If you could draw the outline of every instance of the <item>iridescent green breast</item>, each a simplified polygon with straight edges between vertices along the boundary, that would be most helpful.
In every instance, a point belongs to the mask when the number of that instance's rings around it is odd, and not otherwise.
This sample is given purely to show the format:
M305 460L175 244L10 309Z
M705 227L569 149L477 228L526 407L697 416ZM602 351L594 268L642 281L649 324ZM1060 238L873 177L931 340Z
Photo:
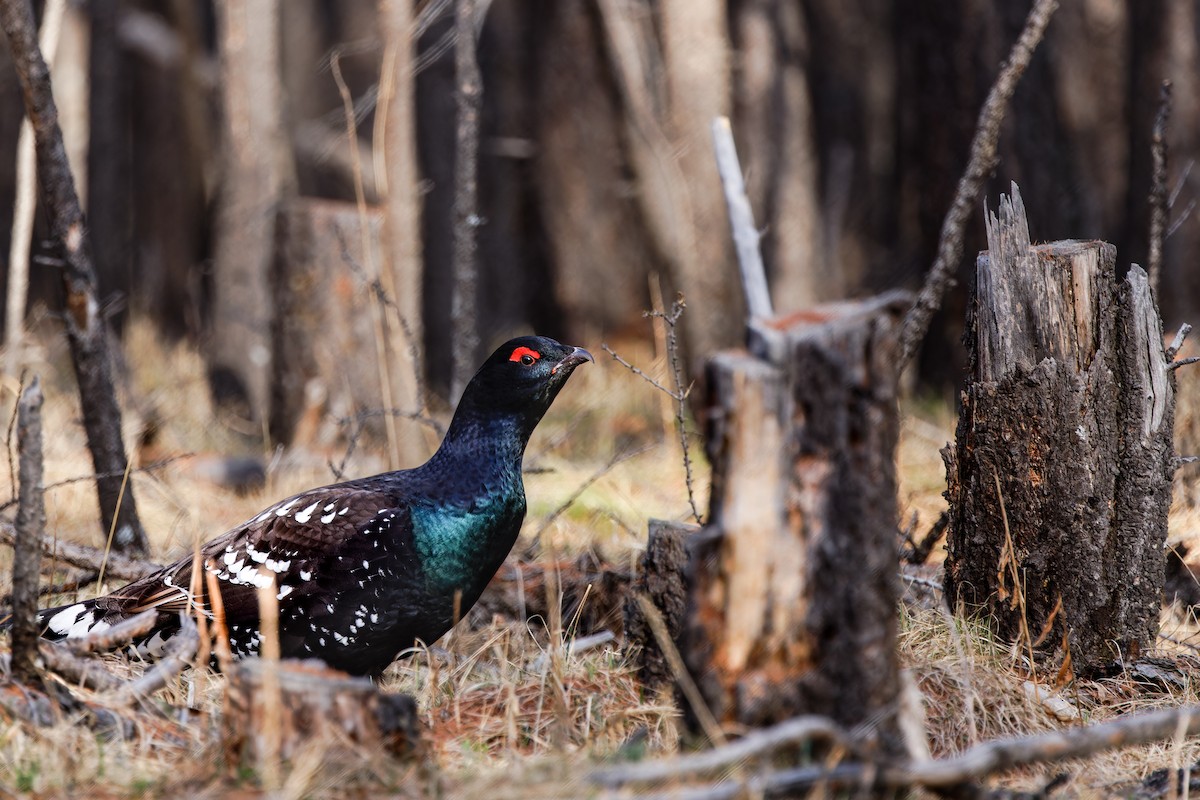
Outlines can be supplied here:
M420 507L412 509L414 540L427 586L433 591L450 593L460 589L469 595L486 585L510 550L518 534L525 510L524 494L518 497L500 497L485 504L474 504L472 508Z

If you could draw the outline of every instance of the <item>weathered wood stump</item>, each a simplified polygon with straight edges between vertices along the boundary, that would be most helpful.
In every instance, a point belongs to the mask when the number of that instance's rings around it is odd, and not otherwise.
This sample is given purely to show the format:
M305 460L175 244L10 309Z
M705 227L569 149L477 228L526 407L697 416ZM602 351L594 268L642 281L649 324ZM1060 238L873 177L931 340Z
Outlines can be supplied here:
M234 663L228 673L222 720L224 745L230 764L256 765L274 757L283 763L297 756L318 758L327 754L356 752L383 753L402 758L417 752L420 725L414 700L407 695L382 693L367 679L355 678L325 666L322 662L286 660L272 663L259 659L246 659ZM278 686L277 701L271 698Z
M1118 285L1113 247L1103 242L1063 241L1031 248L1023 207L1015 185L1012 200L1002 197L998 216L988 215L989 252L980 255L967 335L971 366L953 449L945 449L950 510L946 587L951 602L990 616L999 635L1045 657L1070 658L1074 668L1090 672L1132 657L1155 644L1163 583L1163 551L1173 472L1174 379L1167 367L1160 320L1144 272L1135 265Z
M911 298L903 292L864 301L822 306L797 315L750 325L750 353L725 352L708 362L707 440L713 475L710 524L694 546L688 574L689 610L681 647L686 663L717 721L759 727L803 713L825 714L850 727L870 728L882 753L902 752L895 716L899 683L895 646L898 579L894 454L899 430L896 400L899 324Z
M640 568L631 591L627 595L624 606L624 629L626 645L634 655L639 678L646 689L652 691L670 683L674 676L637 597L641 595L647 597L661 616L668 636L676 642L683 630L687 601L685 574L688 561L689 542L700 528L694 524L650 519L647 548L640 561Z

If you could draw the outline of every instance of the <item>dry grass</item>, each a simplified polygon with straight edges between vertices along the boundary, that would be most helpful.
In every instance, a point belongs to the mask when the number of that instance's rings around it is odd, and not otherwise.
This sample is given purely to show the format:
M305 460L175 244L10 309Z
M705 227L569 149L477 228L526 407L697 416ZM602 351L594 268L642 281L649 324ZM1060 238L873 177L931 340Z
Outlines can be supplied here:
M645 697L618 642L568 657L551 646L573 637L572 619L519 622L496 619L481 629L458 628L435 647L396 663L383 678L386 690L411 693L419 703L429 747L429 764L418 770L366 755L359 763L335 762L316 752L285 775L281 797L353 797L558 798L595 795L584 779L590 766L612 757L672 753L680 747L677 713L667 697ZM661 405L651 388L606 358L578 372L535 436L527 457L530 512L520 549L528 548L536 531L545 561L593 550L612 562L630 564L641 554L648 517L687 519L688 506L677 442L664 427ZM216 736L223 678L202 669L184 674L154 702L160 708L192 708L182 720L175 711L131 740L115 740L69 722L43 730L20 724L0 725L0 794L32 792L41 797L258 797L254 771L232 771L223 764ZM901 627L901 658L924 698L928 744L936 757L988 739L1067 727L1027 696L1021 685L1030 677L1008 647L992 641L986 630L935 611L905 611ZM133 478L140 510L161 561L178 557L285 494L332 480L327 461L342 458L341 445L322 452L289 453L275 460L265 488L244 497L212 485L189 457ZM243 434L213 416L198 355L186 348L167 349L144 325L134 325L126 342L131 372L126 382L127 440L135 439L142 419L153 412L162 421L161 449L171 454L239 453L249 446ZM906 414L899 457L901 513L918 513L917 535L924 532L944 507L940 448L953 437L953 412L941 407L912 407ZM1170 743L1104 754L1084 762L1006 774L998 785L1034 791L1062 771L1075 776L1064 793L1077 796L1113 795L1158 767L1200 759L1200 745ZM1144 708L1198 701L1196 672L1185 658L1179 685L1163 690L1145 687L1131 676L1072 684L1055 690L1089 722ZM70 382L61 371L62 353L48 353L38 368L47 384L46 459L49 483L84 475L90 470ZM94 489L82 481L52 489L47 494L50 535L97 543ZM1175 609L1164 610L1164 632L1184 644L1163 643L1165 654L1192 656L1191 643L1200 643L1200 625ZM349 475L368 474L382 465L378 443L363 442L345 469ZM548 525L546 519L620 453L650 445L646 451L609 469ZM1172 519L1172 538L1188 540L1199 530L1197 512L1179 508ZM643 368L652 362L647 345L629 341L616 349ZM0 502L12 494L8 470L0 465ZM8 553L0 553L0 591L7 590ZM17 387L4 386L5 419ZM707 476L702 460L698 487L705 492Z

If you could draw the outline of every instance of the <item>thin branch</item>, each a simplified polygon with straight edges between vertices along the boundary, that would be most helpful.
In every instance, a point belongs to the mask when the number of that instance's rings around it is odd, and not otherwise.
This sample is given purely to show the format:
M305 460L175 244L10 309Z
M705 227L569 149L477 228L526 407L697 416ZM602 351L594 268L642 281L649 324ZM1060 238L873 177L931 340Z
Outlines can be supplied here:
M1186 322L1181 324L1171 344L1167 349L1165 353L1165 359L1169 362L1173 361L1181 349L1187 337L1192 330L1192 326Z
M154 628L159 617L159 612L154 609L149 609L98 632L94 632L82 637L66 639L63 644L75 655L85 655L91 653L113 651L141 637L149 634Z
M535 543L539 541L541 536L556 519L569 509L588 488L618 465L654 449L657 445L651 444L635 449L622 451L612 457L607 464L597 470L578 486L574 492L557 508L546 517L535 533L533 539Z
M80 568L99 571L104 561L105 554L103 549L66 541L60 540L56 542L42 541L42 552L47 556L61 560ZM162 569L160 565L147 561L120 555L116 553L109 553L105 573L112 578L130 581L145 577ZM0 543L12 546L15 541L15 530L11 524L0 521Z
M725 197L728 215L740 270L743 292L749 320L773 316L770 293L759 245L760 235L755 223L728 117L718 117L713 120L712 129L716 162Z
M114 702L125 705L144 700L151 694L166 685L167 682L182 672L189 664L199 645L199 634L194 620L188 613L180 613L180 628L167 642L164 655L138 679L124 684L115 692L113 698Z
M644 800L727 800L747 794L754 796L777 796L820 784L836 789L851 787L898 788L923 787L935 790L951 790L1014 768L1035 764L1053 763L1129 746L1170 739L1178 735L1190 736L1200 732L1200 705L1125 716L1101 724L1011 739L985 742L949 758L899 764L843 763L834 767L810 766L757 773L741 779L690 788L677 787L661 794L639 795ZM638 767L649 771L650 765Z
M1150 233L1147 271L1150 286L1156 293L1160 284L1163 256L1163 245L1166 233L1168 201L1167 192L1167 154L1166 129L1172 106L1172 83L1168 80L1163 80L1160 91L1159 108L1153 125L1151 146L1152 164L1152 184L1149 198L1150 204Z
M1166 366L1167 371L1172 371L1184 366L1200 362L1200 357L1191 357L1176 361L1173 361Z
M39 645L39 656L45 668L73 684L97 691L115 691L120 689L124 682L105 668L101 661L75 655L63 645L43 640Z
M21 394L17 409L18 422L17 431L19 458L19 503L15 528L15 541L13 558L12 663L13 677L23 684L38 685L39 678L34 662L38 648L39 632L37 623L38 587L45 518L41 411L43 400L39 379L35 376Z
M844 745L847 741L843 732L831 719L818 716L800 716L765 729L753 731L728 744L697 753L666 760L648 761L597 770L590 775L591 782L611 789L631 783L649 783L668 779L699 775L726 768L751 758L761 757L785 746L816 741L831 741Z
M683 388L683 376L678 354L677 324L687 306L681 293L673 302L671 312L666 312L655 310L644 312L644 316L662 320L665 324L668 359L675 390L669 389L621 357L606 344L601 347L623 366L669 396L675 403L675 422L680 441L689 505L693 516L698 524L703 524L695 498L693 471L688 445L688 434L686 428L686 402L692 387Z
M121 473L107 473L83 475L65 479L44 485L44 490L48 491L83 482L93 482L105 477L118 477L127 473ZM151 472L179 460L195 457L196 453L187 453L161 459L141 467L127 470L128 475ZM0 512L15 504L15 500L11 500L0 505Z
M1036 0L1026 20L1025 26L981 109L967 167L958 184L953 202L943 222L936 257L918 297L905 317L901 338L900 369L911 362L927 332L933 314L940 305L943 294L954 282L954 274L962 255L965 226L984 181L996 162L996 151L1000 128L1010 99L1035 50L1040 42L1057 5L1057 0Z

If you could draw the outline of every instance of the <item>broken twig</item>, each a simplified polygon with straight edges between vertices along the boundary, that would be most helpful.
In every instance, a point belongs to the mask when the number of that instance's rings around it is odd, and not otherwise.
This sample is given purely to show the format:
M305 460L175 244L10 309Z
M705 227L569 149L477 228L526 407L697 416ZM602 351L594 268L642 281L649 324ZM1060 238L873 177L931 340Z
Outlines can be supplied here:
M961 259L965 225L984 182L995 162L1000 128L1013 92L1039 43L1057 6L1057 0L1037 0L1028 14L1024 28L990 91L981 111L972 143L968 165L958 184L953 202L943 222L936 257L918 297L906 316L902 329L900 369L911 362L927 332L933 314L939 306L944 292L954 281L954 273Z

